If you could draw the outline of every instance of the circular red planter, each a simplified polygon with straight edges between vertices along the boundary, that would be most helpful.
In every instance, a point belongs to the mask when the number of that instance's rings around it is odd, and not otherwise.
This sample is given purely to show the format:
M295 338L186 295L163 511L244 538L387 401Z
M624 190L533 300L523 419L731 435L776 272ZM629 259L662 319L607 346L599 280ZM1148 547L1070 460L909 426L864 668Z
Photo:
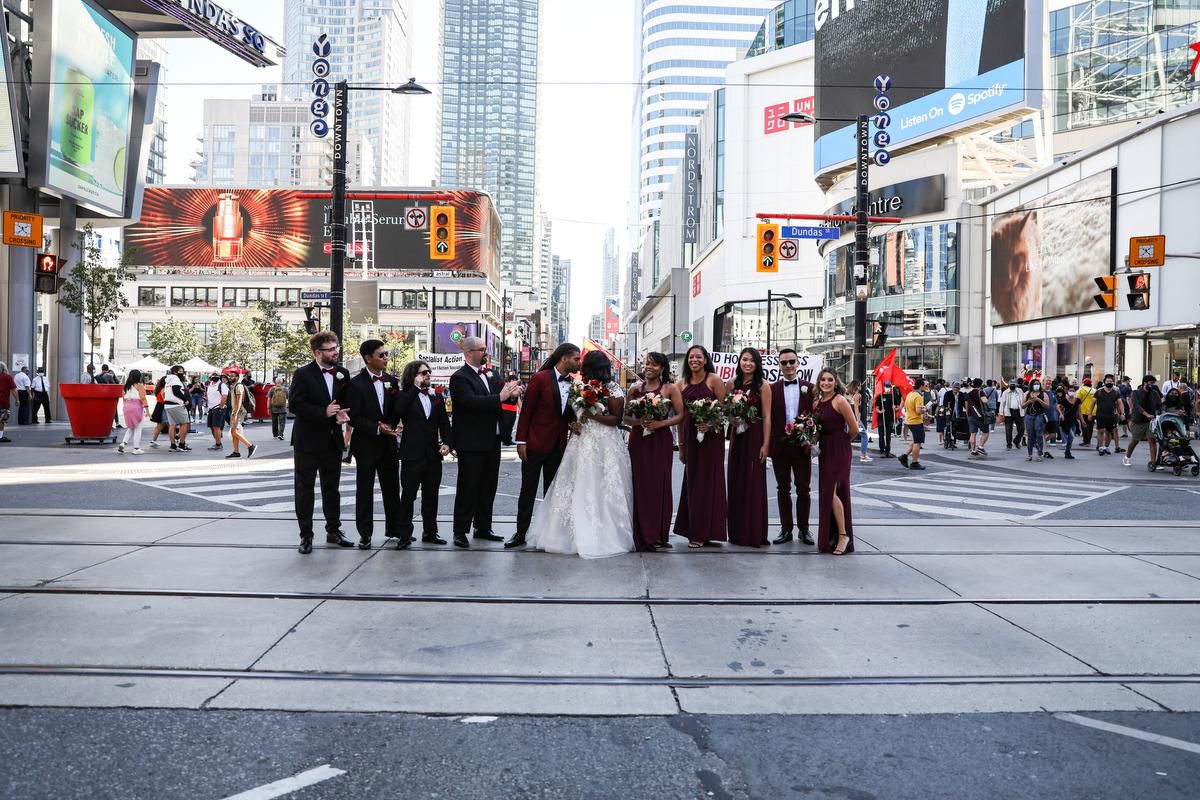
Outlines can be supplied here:
M65 402L73 436L82 439L106 438L112 435L113 421L119 400L124 391L120 384L59 384L59 393Z

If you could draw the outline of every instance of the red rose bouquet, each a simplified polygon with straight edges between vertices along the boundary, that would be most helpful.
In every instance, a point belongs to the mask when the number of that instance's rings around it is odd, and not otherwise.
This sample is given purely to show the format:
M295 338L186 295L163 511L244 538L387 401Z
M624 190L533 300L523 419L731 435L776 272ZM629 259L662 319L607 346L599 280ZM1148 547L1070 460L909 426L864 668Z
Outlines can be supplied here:
M692 419L693 425L705 425L710 429L719 428L723 426L725 422L723 411L723 403L715 398L688 401L685 405ZM706 432L696 429L697 442L702 442Z
M743 433L748 429L750 424L759 419L759 394L749 389L734 389L723 404L723 413L735 435Z
M820 425L818 420L811 414L807 412L801 412L797 418L785 424L782 439L784 443L796 446L807 446L811 448L814 456L819 454L819 447L817 443L820 432Z
M609 388L596 378L586 382L581 380L572 382L567 400L575 412L579 422L583 423L587 421L583 414L587 412L600 415L608 412L607 402L611 394Z
M644 422L648 421L665 420L670 416L671 404L663 399L658 393L653 395L643 394L635 398L627 400L625 408L627 416ZM653 431L643 426L642 431L642 436L649 436Z

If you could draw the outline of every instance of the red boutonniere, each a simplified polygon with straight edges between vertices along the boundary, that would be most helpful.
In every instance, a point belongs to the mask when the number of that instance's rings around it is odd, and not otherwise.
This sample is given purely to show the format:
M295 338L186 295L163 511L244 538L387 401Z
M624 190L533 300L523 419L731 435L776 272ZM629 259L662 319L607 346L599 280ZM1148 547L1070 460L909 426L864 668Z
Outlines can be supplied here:
M434 391L435 395L440 398L444 395L445 391L445 387L441 386L435 386Z
M387 394L393 397L397 396L399 392L398 382L394 378L388 385Z

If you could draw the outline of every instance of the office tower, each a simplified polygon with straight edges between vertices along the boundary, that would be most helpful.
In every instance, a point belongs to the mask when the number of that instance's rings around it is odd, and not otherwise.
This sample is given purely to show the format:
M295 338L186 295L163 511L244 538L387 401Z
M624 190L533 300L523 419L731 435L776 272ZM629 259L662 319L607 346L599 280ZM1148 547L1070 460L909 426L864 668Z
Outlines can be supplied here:
M137 58L153 61L160 65L159 81L155 94L155 107L152 128L143 141L143 146L148 146L149 150L145 180L147 184L161 184L165 182L166 136L166 119L168 88L169 84L166 67L167 50L161 39L140 38L137 47Z
M439 185L487 190L492 195L502 222L502 278L508 284L539 293L538 249L535 243L537 92L540 33L540 0L445 0L443 13L439 165Z
M287 99L311 101L313 42L322 33L328 34L332 42L330 83L344 79L355 85L400 86L411 77L412 57L409 0L286 0L284 42L288 52L283 67L284 95ZM361 182L366 185L403 186L407 184L410 134L410 115L407 107L414 99L384 91L351 91L348 97L348 125L351 138L357 134L368 145L375 162L371 173L365 174Z
M724 83L724 68L746 50L760 29L764 17L780 0L728 0L724 2L694 2L685 6L657 0L642 0L640 20L640 88L635 106L637 153L637 219L642 223L657 216L663 194L683 156L684 136L708 103L713 91Z
M552 223L548 215L539 205L536 213L535 238L537 257L537 265L535 269L536 282L535 296L537 304L540 308L548 311L550 306L553 264L552 258Z
M550 338L553 345L568 341L570 337L570 308L571 260L555 255L552 258L551 281L550 325Z
M602 290L604 298L619 298L620 278L616 240L616 232L614 228L609 228L605 235L602 264Z

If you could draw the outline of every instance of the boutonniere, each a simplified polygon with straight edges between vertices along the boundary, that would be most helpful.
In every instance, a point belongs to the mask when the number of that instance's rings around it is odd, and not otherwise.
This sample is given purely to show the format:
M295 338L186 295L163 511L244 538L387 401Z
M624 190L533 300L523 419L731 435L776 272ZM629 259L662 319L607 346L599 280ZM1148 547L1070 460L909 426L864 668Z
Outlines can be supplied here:
M441 386L435 386L434 389L434 393L436 398L442 398L445 392L445 387Z
M338 368L335 374L335 380L340 383L348 380L349 376L348 372L342 368Z
M801 385L799 390L803 393L807 394L809 391L809 387L806 385Z
M397 381L393 378L388 385L387 394L390 396L397 396L399 392L399 386Z

